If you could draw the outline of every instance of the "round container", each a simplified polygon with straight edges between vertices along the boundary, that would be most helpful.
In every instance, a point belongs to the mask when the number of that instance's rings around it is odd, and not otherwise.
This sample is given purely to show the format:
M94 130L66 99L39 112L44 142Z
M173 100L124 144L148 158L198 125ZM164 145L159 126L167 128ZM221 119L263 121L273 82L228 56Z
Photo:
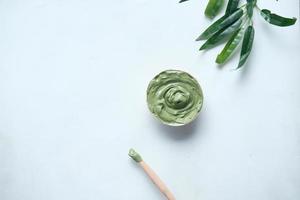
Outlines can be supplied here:
M147 90L147 101L149 110L163 123L172 126L180 126L185 125L193 121L198 115L202 107L203 101L203 95L202 90L199 84L196 79L187 73L182 71L176 70L167 70L162 72L153 78L149 84Z

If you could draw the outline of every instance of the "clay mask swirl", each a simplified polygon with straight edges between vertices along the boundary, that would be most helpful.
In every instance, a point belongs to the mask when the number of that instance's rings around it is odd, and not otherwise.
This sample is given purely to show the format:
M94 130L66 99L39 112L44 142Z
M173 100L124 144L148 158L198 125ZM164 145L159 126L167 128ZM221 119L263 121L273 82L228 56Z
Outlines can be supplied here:
M201 109L203 102L203 96L201 88L197 80L187 73L182 71L174 70L168 70L162 72L155 77L149 84L147 91L147 97L148 107L151 112L164 123L168 125L177 126L184 125L194 120L197 116Z

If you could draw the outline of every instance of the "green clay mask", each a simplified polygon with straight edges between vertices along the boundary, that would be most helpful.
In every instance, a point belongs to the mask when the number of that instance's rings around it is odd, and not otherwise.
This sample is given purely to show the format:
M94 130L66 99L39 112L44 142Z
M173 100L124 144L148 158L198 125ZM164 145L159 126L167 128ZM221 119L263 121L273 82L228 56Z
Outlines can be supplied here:
M187 73L182 71L174 70L166 70L157 75L149 84L147 91L147 97L148 107L151 112L162 122L168 125L175 126L179 126L187 124L194 120L197 116L201 109L203 102L203 96L201 88L197 80Z
M130 149L128 154L132 159L138 163L144 160L142 158L140 155L140 154L137 153L134 149Z

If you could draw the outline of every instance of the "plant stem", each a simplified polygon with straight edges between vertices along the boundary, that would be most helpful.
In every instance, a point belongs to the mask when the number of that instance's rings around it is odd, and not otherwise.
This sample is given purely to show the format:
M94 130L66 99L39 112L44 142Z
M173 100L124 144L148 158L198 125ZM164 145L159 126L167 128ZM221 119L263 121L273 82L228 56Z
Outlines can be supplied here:
M261 12L261 8L260 10L259 5L258 7L256 3L255 8L259 10L259 12Z

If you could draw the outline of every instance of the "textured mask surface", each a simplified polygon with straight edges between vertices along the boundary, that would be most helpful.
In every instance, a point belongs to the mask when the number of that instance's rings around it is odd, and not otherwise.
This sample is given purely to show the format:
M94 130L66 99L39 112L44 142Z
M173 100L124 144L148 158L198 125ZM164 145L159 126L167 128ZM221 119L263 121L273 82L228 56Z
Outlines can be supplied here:
M170 125L177 126L184 125L194 120L197 116L201 109L203 102L203 96L201 88L197 80L187 73L182 71L174 70L168 70L162 72L155 77L149 84L147 91L147 97L148 107L150 111L164 123Z

